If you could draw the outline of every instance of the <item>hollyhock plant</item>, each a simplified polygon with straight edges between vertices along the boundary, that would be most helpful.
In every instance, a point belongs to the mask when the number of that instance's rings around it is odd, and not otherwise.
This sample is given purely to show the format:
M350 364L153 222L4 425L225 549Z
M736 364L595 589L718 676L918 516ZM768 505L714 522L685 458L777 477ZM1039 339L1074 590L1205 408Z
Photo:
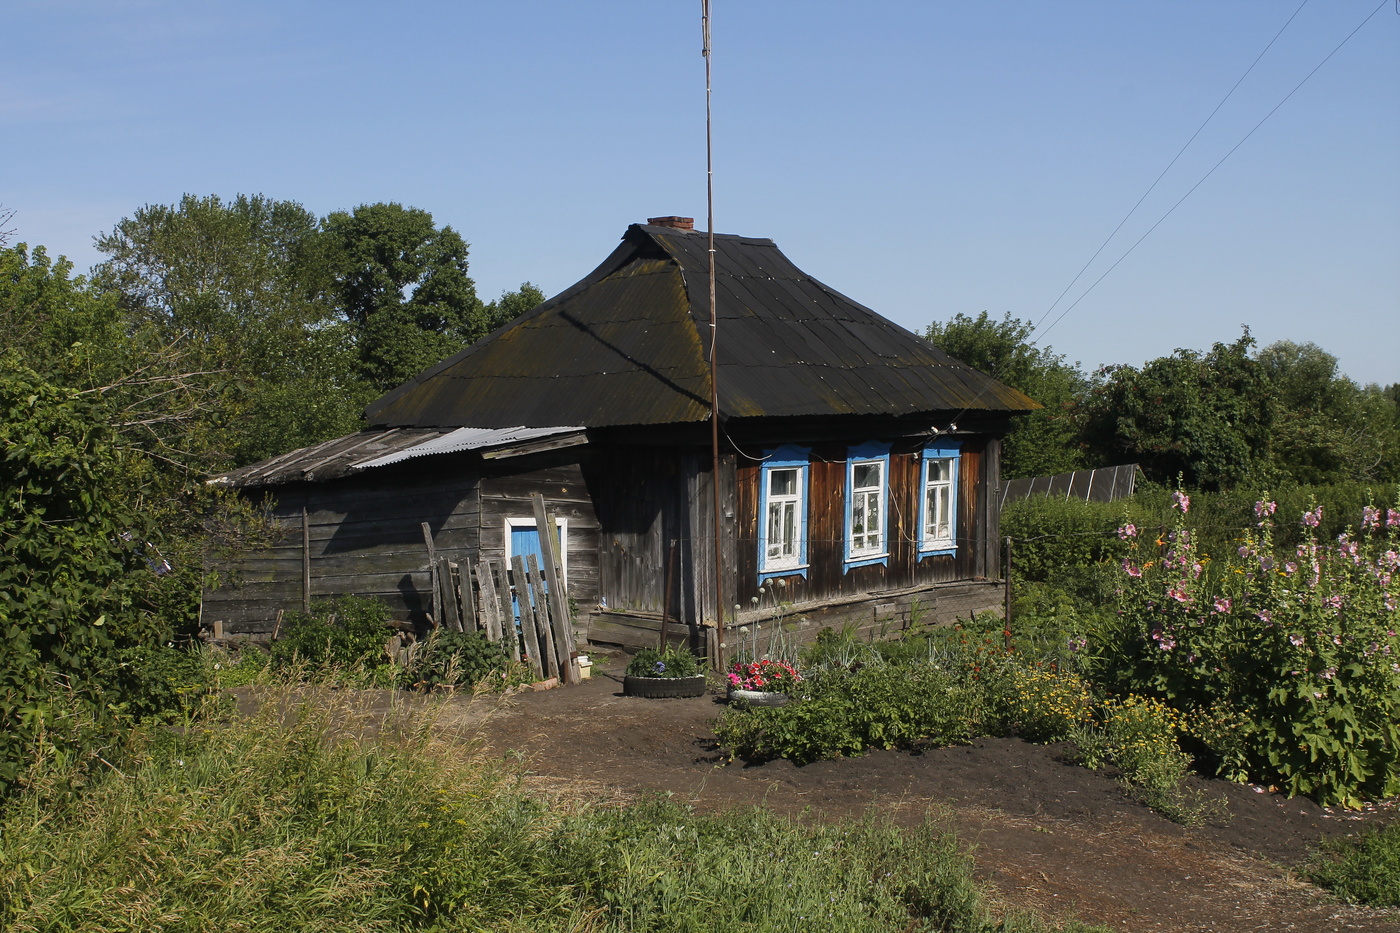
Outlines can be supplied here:
M1317 539L1323 509L1315 504L1300 516L1301 544L1289 555L1278 555L1272 536L1276 504L1265 496L1254 505L1258 524L1246 530L1244 541L1209 560L1185 528L1188 500L1184 493L1173 498L1179 512L1175 530L1157 539L1160 555L1148 553L1154 542L1133 538L1122 561L1118 621L1103 632L1090 654L1108 659L1100 675L1117 692L1156 696L1187 715L1224 703L1244 723L1215 759L1222 775L1277 785L1327 804L1354 804L1400 793L1400 667L1393 659L1400 651L1393 620L1400 597L1400 525L1380 527L1381 509L1372 506L1358 515L1364 534L1346 533L1331 543Z

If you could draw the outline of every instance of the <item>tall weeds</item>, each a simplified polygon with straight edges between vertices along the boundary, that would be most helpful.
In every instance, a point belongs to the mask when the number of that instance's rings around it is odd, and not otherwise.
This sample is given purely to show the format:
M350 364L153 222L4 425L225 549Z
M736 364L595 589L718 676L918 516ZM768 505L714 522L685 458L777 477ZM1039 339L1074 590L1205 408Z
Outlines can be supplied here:
M151 725L134 729L85 787L73 780L73 766L49 755L34 763L22 790L0 812L0 928L17 933L36 931L349 931L452 930L561 933L687 933L691 931L975 931L1044 929L1029 918L990 919L956 838L932 826L907 832L877 820L816 827L754 809L705 816L663 800L623 807L578 806L553 812L521 788L517 771L492 761L435 722L430 703L411 711L357 708L353 691L301 686L260 687L261 710L253 716L196 716L179 728Z

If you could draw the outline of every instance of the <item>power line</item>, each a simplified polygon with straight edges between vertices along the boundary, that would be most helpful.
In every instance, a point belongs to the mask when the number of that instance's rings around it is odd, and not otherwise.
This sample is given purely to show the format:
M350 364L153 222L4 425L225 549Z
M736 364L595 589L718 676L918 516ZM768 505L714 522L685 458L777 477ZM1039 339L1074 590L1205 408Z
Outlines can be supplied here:
M1153 232L1278 110L1391 0L1383 0L1339 43L1224 155L1103 273L1047 326L1041 329L1040 324L1053 310L1103 250L1194 140L1277 40L1307 2L1302 3L1192 136L1070 283L1031 329L1031 333L1042 336L1055 326L1086 297ZM974 397L973 402L964 408L953 418L954 422L963 417L988 389L985 385Z
M1073 287L1167 174L1267 53L1306 5L1308 0L1303 1L1195 131L1141 196L1070 282L1051 304L1045 313L1032 325L1032 331L1036 330L1053 311L1055 307Z
M1384 7L1389 0L1381 0L1377 7L1334 48L1267 113L1187 191L1100 276L1072 303L1068 306L1041 333L1048 332L1088 295L1106 277L1123 261L1196 190L1276 112L1362 28Z

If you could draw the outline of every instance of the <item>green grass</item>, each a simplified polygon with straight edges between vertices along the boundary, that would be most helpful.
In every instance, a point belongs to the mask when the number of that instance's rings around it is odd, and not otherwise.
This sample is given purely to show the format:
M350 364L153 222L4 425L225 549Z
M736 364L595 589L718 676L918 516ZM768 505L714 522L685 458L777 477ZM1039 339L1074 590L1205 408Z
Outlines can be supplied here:
M1367 833L1357 839L1332 840L1324 844L1310 863L1308 874L1312 880L1348 902L1376 907L1400 907L1400 824L1392 824L1378 830Z
M631 933L702 931L1038 931L1050 929L1031 917L993 918L972 877L970 859L952 834L933 823L908 831L879 820L810 825L754 808L705 816L665 799L624 807L548 807L521 789L519 773L437 728L429 715L371 715L352 706L347 692L302 687L279 694L267 687L261 714L195 723L180 730L151 726L134 730L78 792L72 791L75 765L48 759L34 763L25 787L0 810L0 927L8 931L349 931L454 930Z

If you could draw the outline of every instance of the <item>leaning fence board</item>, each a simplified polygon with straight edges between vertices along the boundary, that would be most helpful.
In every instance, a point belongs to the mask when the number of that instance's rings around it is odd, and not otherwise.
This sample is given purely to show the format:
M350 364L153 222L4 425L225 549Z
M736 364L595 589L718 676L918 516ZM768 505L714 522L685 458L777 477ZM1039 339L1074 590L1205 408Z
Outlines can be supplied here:
M578 683L580 678L576 664L576 647L573 642L571 616L562 575L559 571L560 557L558 549L564 542L557 542L554 530L556 524L546 513L543 495L534 492L531 497L537 531L541 544L545 576L548 586L548 603L551 628L550 641L555 645L559 661L561 681L566 684Z
M501 637L512 644L512 655L514 660L521 660L523 649L519 632L515 623L511 596L510 571L506 561L502 558L494 558L490 564L494 577L501 630Z
M485 558L480 558L477 567L477 577L480 595L480 613L489 639L496 642L506 644L513 660L519 661L519 648L516 640L503 638L503 629L494 572L490 564Z
M511 592L515 595L514 604L518 611L519 628L523 637L523 648L530 661L531 666L537 676L543 678L545 669L541 661L540 651L534 614L529 587L526 581L526 572L523 558L519 554L511 557L512 579L512 587Z
M473 590L470 563L451 563L457 575L455 596L460 607L460 620L462 630L470 632L478 631L481 627L478 623L475 600Z
M443 624L451 631L459 632L463 630L458 609L457 588L451 562L446 556L439 556L437 560L438 573L437 575L440 586L440 602L443 614Z
M440 592L441 588L438 577L435 548L429 523L421 521L420 526L428 557L428 565L430 577L431 597L431 605L430 618L432 627L436 628L440 625L442 618L442 613L440 601Z
M535 608L535 618L542 659L549 677L559 677L561 664L553 638L549 617L550 604L546 594L543 576L540 572L536 555L529 553L526 557L527 573L527 584L531 592Z
M501 637L511 643L513 660L520 660L523 652L523 647L518 629L515 623L511 596L510 573L507 563L503 558L496 558L491 561L490 565L494 578L501 631Z

